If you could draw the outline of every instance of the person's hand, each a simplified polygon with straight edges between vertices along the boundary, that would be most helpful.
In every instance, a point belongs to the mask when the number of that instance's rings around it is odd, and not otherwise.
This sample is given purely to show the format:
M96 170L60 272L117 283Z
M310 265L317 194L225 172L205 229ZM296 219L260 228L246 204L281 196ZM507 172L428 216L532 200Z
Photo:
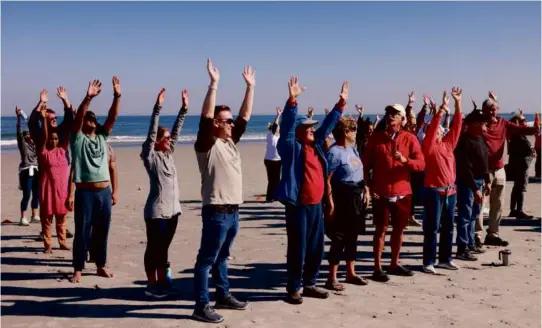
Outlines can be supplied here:
M404 164L405 163L407 162L407 158L404 157L401 152L397 151L394 154L394 158Z
M207 61L207 68L210 78L212 86L213 84L217 84L219 82L220 76L218 69L214 67L210 58L208 58Z
M344 81L341 88L340 99L343 100L341 101L345 103L348 101L349 91L349 83L348 81Z
M533 122L533 127L537 128L539 131L541 127L540 116L540 115L537 111L537 113L535 113L534 124Z
M482 204L483 200L483 195L481 191L479 190L477 190L474 195L475 201L478 204Z
M73 211L74 207L74 195L69 195L65 202L65 205L66 207L69 211Z
M437 110L437 105L433 98L430 97L429 99L430 103L430 113L432 116L436 114Z
M449 112L449 106L450 98L448 95L446 90L444 90L443 93L442 100L442 104L441 109L445 111L446 114L450 113Z
M454 97L455 102L461 102L462 98L462 89L461 89L458 87L453 87L451 92L453 99Z
M113 206L117 204L118 197L118 193L116 192L114 193L112 193L112 204Z
M309 107L308 109L307 116L310 118L312 118L314 113L314 109L313 107Z
M21 116L21 109L16 106L15 112L17 117Z
M48 93L46 89L42 89L40 93L40 102L43 103L47 103L48 101Z
M356 104L355 107L356 109L359 114L359 115L363 115L364 111L364 110L363 106L359 105Z
M280 107L276 107L276 111L278 117L279 116L282 114L282 109Z
M413 105L415 101L415 96L414 91L413 91L408 94L408 103L409 105Z
M362 200L363 205L367 207L370 201L371 196L370 195L369 189L370 188L366 187L365 188Z
M92 98L98 95L101 91L101 82L98 80L94 80L90 82L87 90L87 96L91 98Z
M247 85L247 87L254 87L255 85L255 71L250 65L244 68L243 77Z
M473 105L473 110L476 110L477 109L477 105L473 97L471 97L471 101Z
M157 100L156 102L158 106L161 106L165 100L166 90L167 89L163 88L159 91L158 97L157 95Z
M491 194L492 187L491 189L491 184L486 184L484 188L484 193L487 197L488 196Z
M430 104L430 97L425 94L423 96L424 106L429 106Z
M121 95L120 82L119 78L117 76L113 76L112 81L114 93L114 96L118 96L117 97Z
M523 109L521 108L519 108L519 114L522 115L523 115Z
M495 91L489 90L488 94L489 98L493 100L493 101L497 101L497 97L495 93L493 92Z
M380 121L380 116L378 113L376 116L376 120L379 121Z
M188 108L189 103L188 90L186 89L182 89L181 93L182 103L182 107L184 108Z
M325 108L324 111L325 115L327 116L329 114L330 110L329 108Z
M301 88L298 83L298 78L296 77L291 77L288 84L290 100L295 100L299 95L307 89L305 87Z
M57 95L61 100L66 101L68 98L67 90L64 87L60 86L57 89Z

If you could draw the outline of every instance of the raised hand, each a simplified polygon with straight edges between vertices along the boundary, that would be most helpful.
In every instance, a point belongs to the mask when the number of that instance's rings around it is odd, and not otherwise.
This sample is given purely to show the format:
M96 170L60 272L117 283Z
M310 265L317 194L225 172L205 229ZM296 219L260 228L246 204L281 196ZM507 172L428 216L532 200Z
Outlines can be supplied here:
M414 91L413 91L409 93L408 96L408 102L410 105L414 104L415 100L415 98Z
M473 110L476 110L477 109L477 105L473 97L471 97L471 101L473 105Z
M48 101L48 93L46 89L42 89L40 93L40 102L43 103L47 103Z
M158 97L157 95L157 100L156 102L158 106L161 106L165 100L166 90L167 89L163 88L159 91Z
M449 95L448 95L446 90L443 91L442 101L442 105L445 110L447 110L449 106L450 99Z
M355 107L356 109L359 114L359 115L363 115L364 111L364 110L363 106L359 105L356 104Z
M255 71L250 65L244 68L243 77L247 85L247 87L251 87L255 86Z
M119 96L121 95L120 82L119 78L117 76L113 76L112 82L113 86L114 94L115 96Z
M330 111L329 108L325 108L324 111L325 115L328 115Z
M345 102L349 101L348 100L349 92L349 83L348 81L344 81L341 88L340 98Z
M87 96L91 98L92 98L98 95L101 91L101 82L98 80L94 80L90 82L89 83L89 84L87 92Z
M380 116L378 113L376 116L376 120L379 121L380 121Z
M207 61L207 69L210 77L211 83L211 84L215 84L219 82L220 76L218 69L214 67L210 58L208 58Z
M431 100L430 97L425 94L423 96L424 105L426 106L430 105Z
M282 109L280 107L276 107L276 111L278 117L279 116L282 114Z
M519 114L522 115L523 115L523 109L521 108L519 108Z
M187 89L182 89L181 95L182 97L182 107L184 108L188 108L189 100L188 93Z
M296 77L291 77L288 83L289 93L290 99L295 100L300 94L306 90L306 88L305 87L301 88L298 83L298 78Z
M312 118L314 114L314 109L313 107L309 107L308 110L307 116L310 118Z
M21 109L16 106L15 112L17 117L19 117L21 114Z
M57 95L61 100L66 101L68 98L67 90L64 87L60 86L57 89Z
M451 92L452 96L456 102L460 102L462 98L462 89L461 89L458 87L453 87Z
M433 98L430 97L429 100L430 98L430 109L431 109L430 113L431 115L435 115L437 110L437 105Z
M488 94L489 98L495 101L497 101L497 97L495 93L493 92L495 91L489 90Z

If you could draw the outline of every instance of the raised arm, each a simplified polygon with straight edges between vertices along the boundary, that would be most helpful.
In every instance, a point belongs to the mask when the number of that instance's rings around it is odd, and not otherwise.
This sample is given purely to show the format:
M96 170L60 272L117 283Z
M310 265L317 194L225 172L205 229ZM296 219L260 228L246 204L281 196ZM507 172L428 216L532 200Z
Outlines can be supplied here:
M347 103L349 94L349 82L345 81L342 85L341 90L339 101L335 105L333 110L327 115L319 128L315 131L314 135L316 144L323 145L327 138L335 127L343 113L345 107Z
M218 69L214 67L210 58L207 58L207 70L209 74L210 78L210 82L209 86L202 108L202 112L201 116L207 118L214 118L214 110L216 103L216 94L219 80L220 76Z
M408 94L408 102L406 107L405 108L406 116L409 117L409 114L412 112L413 106L415 102L415 96L414 91L413 91Z
M299 86L297 77L291 77L288 83L289 97L285 105L280 122L280 137L277 143L277 149L279 153L286 152L290 149L293 149L295 141L295 125L298 109L297 102L297 98L306 89Z
M46 110L42 110L41 112L41 116L43 128L43 135L38 145L37 144L38 151L41 155L44 152L49 136L48 118L48 114Z
M159 122L159 116L162 105L165 99L166 89L162 88L159 93L155 104L153 110L151 117L149 128L146 141L143 143L141 157L144 161L149 162L154 153L154 148L156 141Z
M21 109L17 107L16 107L15 111L17 119L16 124L16 135L18 148L22 157L24 154L24 147L23 143L24 143L22 131L21 113Z
M449 99L445 90L443 93L443 102L437 114L433 116L430 123L428 128L424 139L422 143L422 149L424 154L428 154L434 150L435 145L436 145L439 127L443 117L448 110Z
M463 118L462 120L462 103L461 105L462 97L462 89L457 87L453 87L452 90L452 96L454 99L454 104L455 110L454 115L449 132L443 137L443 142L448 143L451 147L451 149L455 149L459 140L461 134Z
M276 110L276 116L272 124L271 128L271 132L274 136L276 134L280 118L282 113L282 109L279 107L277 107Z
M359 115L358 117L358 121L359 123L359 119L363 118L364 114L364 110L363 106L356 104L355 107Z
M182 99L182 105L174 124L172 129L171 138L171 152L174 152L176 143L181 130L184 123L185 117L187 113L188 109L188 93L187 89L183 89L181 93Z
M117 76L113 76L112 82L114 91L114 95L113 102L111 106L106 120L103 126L103 130L105 134L109 135L112 130L119 113L119 108L121 95L120 82Z
M540 120L537 112L535 115L535 119L534 123L532 127L528 126L525 126L510 122L511 121L505 121L506 127L506 131L507 135L511 136L515 134L526 135L534 135L540 132Z
M63 103L64 109L64 117L62 122L59 126L59 130L61 131L61 135L58 136L63 138L59 140L62 143L69 142L69 134L72 128L74 122L75 116L75 112L73 109L68 97L67 91L64 87L60 86L57 89L57 95Z
M34 141L37 142L39 138L41 133L40 129L40 125L41 119L40 112L43 106L47 104L48 100L48 93L46 89L42 89L40 93L40 99L38 103L31 113L28 122L28 127L31 135Z
M250 66L245 67L242 75L246 83L246 89L244 99L240 110L239 117L243 119L248 122L250 119L252 114L254 97L255 77L255 70Z
M418 114L416 120L416 133L417 133L422 129L424 129L425 123L425 117L429 108L430 102L430 98L426 95L423 96L424 102L424 104L422 108Z
M87 91L87 95L86 96L80 105L76 114L75 120L72 129L72 133L75 134L81 131L85 114L86 113L93 98L98 95L101 91L101 82L98 80L92 80L89 84Z
M308 107L307 113L307 117L310 119L313 119L314 113L314 108L312 107Z

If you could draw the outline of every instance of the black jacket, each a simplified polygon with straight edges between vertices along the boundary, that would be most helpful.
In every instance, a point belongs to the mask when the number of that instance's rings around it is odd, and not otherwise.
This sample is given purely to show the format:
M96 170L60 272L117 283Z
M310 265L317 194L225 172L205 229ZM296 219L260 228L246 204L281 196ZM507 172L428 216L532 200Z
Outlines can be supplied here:
M454 152L456 161L456 180L457 184L470 187L473 192L479 190L475 180L483 179L488 184L490 180L489 176L488 155L488 148L484 140L483 136L474 137L467 133L463 133Z
M509 154L509 169L515 171L524 171L528 169L533 159L532 152L531 144L525 135L515 134L511 137L508 150Z

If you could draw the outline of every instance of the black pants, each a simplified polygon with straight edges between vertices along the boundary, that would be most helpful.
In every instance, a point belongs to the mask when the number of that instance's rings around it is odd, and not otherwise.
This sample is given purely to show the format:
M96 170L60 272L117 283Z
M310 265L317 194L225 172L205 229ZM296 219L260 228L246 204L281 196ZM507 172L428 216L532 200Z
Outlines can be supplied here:
M523 211L524 197L527 190L528 178L528 170L521 170L523 171L518 171L514 173L514 184L512 189L511 196L510 207L511 211Z
M411 175L412 203L411 201L411 215L414 216L415 210L415 206L418 205L423 205L423 190L425 174L424 172L412 172Z
M541 148L537 148L536 151L535 171L535 177L540 178L541 176Z
M335 214L333 222L326 222L325 230L327 235L331 240L331 245L328 257L328 262L333 265L338 264L341 260L352 261L356 260L358 232L365 230L365 219L363 214L364 210L362 203L363 189L362 185L341 184L337 183L332 186L335 209Z
M153 271L159 269L166 269L168 262L168 250L176 231L179 214L169 219L146 219L145 221L146 225L147 245L144 257L145 272Z
M266 196L266 201L272 201L276 199L276 192L280 182L281 170L281 161L263 160L266 167L268 182Z

